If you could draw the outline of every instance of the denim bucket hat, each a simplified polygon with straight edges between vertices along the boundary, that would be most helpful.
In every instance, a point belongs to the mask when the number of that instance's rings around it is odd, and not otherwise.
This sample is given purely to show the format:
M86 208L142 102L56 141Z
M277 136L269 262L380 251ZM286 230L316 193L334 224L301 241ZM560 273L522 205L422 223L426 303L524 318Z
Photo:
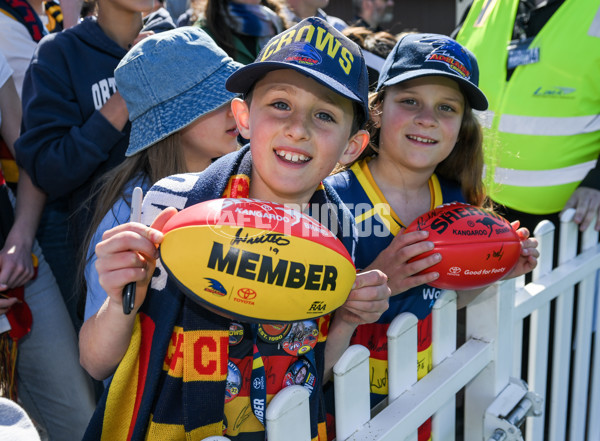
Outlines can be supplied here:
M225 81L231 74L239 69L242 65L234 61L201 29L194 27L182 27L145 38L133 47L120 62L115 71L115 78L118 90L126 102L132 124L129 143L125 156L131 156L187 126L200 117L218 108L234 98L236 94L226 90Z
M478 63L474 55L467 49L454 40L446 36L438 34L407 34L399 40L387 58L380 73L377 91L384 86L391 86L415 78L427 76L444 76L457 81L472 108L478 110L486 110L488 106L487 98L478 87L479 77Z
M368 77L366 65L360 47L324 20L317 17L309 17L271 39L263 48L254 62L241 68L228 79L226 86L229 91L246 94L258 80L270 71L281 69L292 69L308 76L339 94L360 104L366 121L368 117Z

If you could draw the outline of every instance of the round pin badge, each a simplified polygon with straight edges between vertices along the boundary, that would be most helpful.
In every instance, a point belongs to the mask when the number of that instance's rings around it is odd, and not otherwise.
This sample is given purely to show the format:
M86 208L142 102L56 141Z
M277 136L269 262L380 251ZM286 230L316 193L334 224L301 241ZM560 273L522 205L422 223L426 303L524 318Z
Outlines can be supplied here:
M228 360L228 372L226 381L225 400L226 403L230 401L236 397L239 393L241 389L242 384L242 380L241 373L238 367L232 362Z
M287 370L283 380L282 387L285 387L293 385L300 385L306 388L311 394L316 384L316 379L315 370L309 361L303 358L301 358L290 365L290 366Z
M293 325L289 324L262 324L258 325L258 335L261 340L267 343L277 343L284 339L288 334L292 326Z
M282 347L288 354L296 356L305 354L315 347L316 343L317 343L318 331L317 323L312 320L307 320L294 323L282 343Z
M229 329L229 345L234 346L240 343L244 336L244 328L242 324L235 322L231 322Z

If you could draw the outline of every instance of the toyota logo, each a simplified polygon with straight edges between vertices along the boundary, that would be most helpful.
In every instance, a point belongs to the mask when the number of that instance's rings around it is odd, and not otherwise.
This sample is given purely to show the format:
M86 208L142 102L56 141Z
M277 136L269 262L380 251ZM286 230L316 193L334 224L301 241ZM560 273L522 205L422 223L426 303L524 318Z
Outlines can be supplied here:
M459 267L452 267L448 269L451 274L459 274L461 272L461 268Z
M239 297L245 300L252 300L256 298L257 294L255 291L249 288L240 288L237 292L238 297Z

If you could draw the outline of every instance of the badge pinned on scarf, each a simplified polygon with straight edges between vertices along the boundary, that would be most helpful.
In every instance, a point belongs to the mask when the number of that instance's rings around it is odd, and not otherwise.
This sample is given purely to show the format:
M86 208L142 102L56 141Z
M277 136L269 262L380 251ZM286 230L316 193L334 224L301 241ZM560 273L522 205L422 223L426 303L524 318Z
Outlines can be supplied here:
M262 324L258 325L258 337L263 341L267 343L277 343L284 339L288 334L292 326L293 325L289 324Z
M242 378L241 373L239 369L232 361L228 361L228 371L226 383L225 398L226 403L234 399L239 393L241 389L242 383Z
M235 322L231 322L229 329L229 346L235 346L240 343L243 339L244 335L244 328L242 324Z
M306 358L301 358L293 363L287 370L283 380L282 387L285 387L293 385L300 385L305 387L311 395L316 385L317 379L315 370L312 364Z
M303 355L307 353L316 346L318 334L318 329L316 321L308 320L293 323L291 328L287 335L283 340L282 347L289 354L295 356Z

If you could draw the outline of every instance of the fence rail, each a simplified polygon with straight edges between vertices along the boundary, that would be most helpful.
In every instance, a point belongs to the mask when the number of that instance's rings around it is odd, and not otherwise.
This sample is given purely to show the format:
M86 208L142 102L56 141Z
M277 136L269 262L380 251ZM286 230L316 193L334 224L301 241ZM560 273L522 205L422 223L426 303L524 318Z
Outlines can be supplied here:
M581 235L572 221L574 210L569 210L561 218L557 268L552 268L555 227L547 220L539 224L534 233L540 244L540 260L530 283L525 285L524 277L494 284L466 307L466 341L456 349L457 324L456 293L445 290L433 307L433 370L417 383L417 318L411 314L399 314L388 328L388 365L389 397L375 409L369 409L369 370L367 349L359 345L351 346L334 366L336 409L336 432L338 440L417 441L417 427L433 415L432 432L434 440L452 441L456 438L467 440L503 440L600 441L600 339L595 337L595 318L600 315L597 274L600 267L600 246L597 232L589 229ZM308 428L308 393L302 386L292 386L279 392L270 403L266 414L269 441L304 441L310 439ZM464 417L459 431L456 427L457 393L464 389ZM528 415L538 415L527 419L523 433L521 423ZM526 370L526 384L519 380ZM212 441L227 439L222 437L210 437Z

